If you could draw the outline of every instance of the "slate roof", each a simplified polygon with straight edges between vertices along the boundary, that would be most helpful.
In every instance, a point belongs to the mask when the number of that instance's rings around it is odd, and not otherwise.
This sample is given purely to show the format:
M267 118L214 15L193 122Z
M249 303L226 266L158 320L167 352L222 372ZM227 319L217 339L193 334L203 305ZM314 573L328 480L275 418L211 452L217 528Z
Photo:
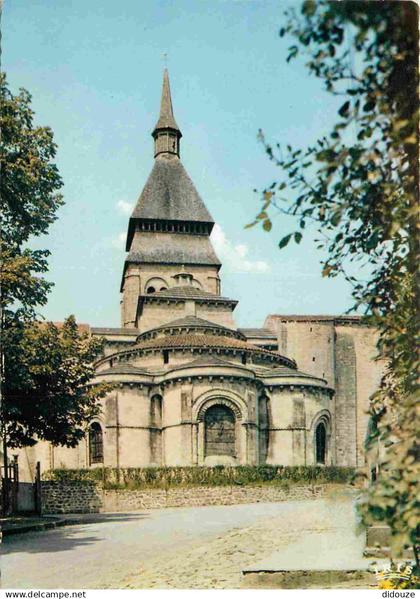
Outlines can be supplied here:
M277 339L276 335L270 330L265 328L240 328L238 329L246 338L258 338Z
M142 296L143 300L166 299L173 299L175 300L182 299L186 300L211 301L224 303L237 304L237 301L189 286L179 286L177 287L173 287L148 295Z
M194 185L178 157L174 156L169 157L163 156L156 158L154 166L132 214L132 218L145 219L212 223L214 222L203 201L196 190Z
M125 262L136 263L162 263L186 265L200 264L220 267L221 263L215 252L208 236L204 235L172 234L160 232L137 232L133 245L127 238L127 240L130 245L130 250Z
M161 129L170 128L176 130L181 133L177 124L174 117L171 96L169 78L168 71L165 67L164 71L161 101L160 113L158 121L155 126L154 131Z
M281 315L275 314L270 316L282 321L329 321L334 321L338 320L358 322L362 320L362 317L359 315Z
M158 155L156 159L152 170L135 207L130 219L127 240L128 251L134 231L135 221L140 220L176 221L205 223L213 225L214 221L186 171L178 157L174 155Z
M269 368L263 368L256 366L257 367L251 366L257 375L261 377L270 376L292 376L297 377L310 378L320 380L324 380L319 377L294 369L284 365L276 365L275 367Z

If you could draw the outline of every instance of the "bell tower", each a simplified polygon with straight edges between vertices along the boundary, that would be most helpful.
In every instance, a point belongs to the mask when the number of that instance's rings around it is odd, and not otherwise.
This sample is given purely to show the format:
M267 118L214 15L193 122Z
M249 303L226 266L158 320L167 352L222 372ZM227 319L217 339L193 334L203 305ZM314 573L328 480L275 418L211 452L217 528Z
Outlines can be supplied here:
M183 295L199 294L220 296L220 285L219 272L221 264L211 244L210 237L214 222L203 201L180 160L180 141L182 134L174 117L168 71L164 69L159 118L151 134L154 140L154 166L129 220L126 245L127 256L125 261L121 286L122 297L121 306L122 327L145 329L150 325L150 318L145 316L145 305L152 306L156 314L152 320L158 325L173 319L174 306L170 311L163 308L174 295L179 295L184 287L188 288ZM180 278L180 272L187 274Z

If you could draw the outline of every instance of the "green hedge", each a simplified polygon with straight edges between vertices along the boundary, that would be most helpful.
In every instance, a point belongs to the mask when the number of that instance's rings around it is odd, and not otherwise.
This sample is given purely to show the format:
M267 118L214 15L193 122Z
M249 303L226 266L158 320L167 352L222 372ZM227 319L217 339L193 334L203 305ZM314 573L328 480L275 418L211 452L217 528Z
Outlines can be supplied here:
M82 481L86 480L102 482L105 488L139 489L144 488L166 488L176 486L212 486L273 484L288 485L292 483L309 484L332 483L349 483L354 481L356 471L352 468L337 467L299 466L295 467L266 465L264 466L240 466L232 467L226 466L204 467L160 467L138 468L99 468L75 470L69 469L57 469L46 472L43 476L44 480Z

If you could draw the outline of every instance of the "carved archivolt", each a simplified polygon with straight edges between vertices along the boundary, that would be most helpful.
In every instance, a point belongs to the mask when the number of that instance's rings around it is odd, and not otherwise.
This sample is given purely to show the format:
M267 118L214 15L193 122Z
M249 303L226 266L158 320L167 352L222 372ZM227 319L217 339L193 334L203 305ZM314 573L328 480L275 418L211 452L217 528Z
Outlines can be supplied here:
M246 420L248 415L246 405L243 399L237 394L229 390L219 389L212 389L212 390L204 393L195 401L193 409L193 419L200 421L203 420L206 410L215 405L224 405L231 409L234 413L236 418L240 420Z
M223 405L231 409L234 413L237 419L242 419L242 414L239 406L235 403L228 399L221 397L211 399L207 400L201 407L197 415L197 420L203 420L206 412L210 407L217 405Z
M316 426L321 422L324 423L328 435L331 431L331 413L327 410L322 410L316 414L312 420L310 428L311 430L315 430Z

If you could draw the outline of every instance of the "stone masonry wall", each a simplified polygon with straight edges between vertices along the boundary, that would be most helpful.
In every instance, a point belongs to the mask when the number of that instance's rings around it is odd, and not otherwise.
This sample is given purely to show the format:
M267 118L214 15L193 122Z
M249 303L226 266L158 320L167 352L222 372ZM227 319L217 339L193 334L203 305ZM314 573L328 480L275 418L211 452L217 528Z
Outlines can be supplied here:
M215 487L196 487L171 489L167 491L158 489L148 490L135 490L129 491L121 490L104 490L102 511L108 512L129 511L170 507L193 507L215 505L230 505L263 502L276 502L290 500L315 499L324 496L327 491L328 485L317 485L313 487L306 486L292 487L288 490L273 486Z
M341 333L337 335L336 344L336 394L334 399L335 405L336 466L357 466L357 380L356 355L354 341L352 335L345 333Z
M116 490L103 490L100 484L90 481L78 482L42 481L42 502L44 514L63 513L85 513L131 511L171 507L191 507L213 505L230 505L261 502L276 502L288 500L314 499L325 495L332 485L298 486L292 486L288 489L274 486L230 486L209 487L205 486L189 487L181 487L169 489Z
M94 513L99 512L102 505L102 501L101 490L95 482L89 481L42 481L41 491L42 495L42 513L46 514L59 513Z
M346 316L326 317L269 315L263 326L277 334L280 353L296 360L300 370L327 380L330 386L335 389L332 420L335 443L335 454L332 462L338 466L350 466L363 467L365 461L364 444L368 422L369 397L378 389L385 367L385 361L376 360L378 331L357 320L346 320Z

